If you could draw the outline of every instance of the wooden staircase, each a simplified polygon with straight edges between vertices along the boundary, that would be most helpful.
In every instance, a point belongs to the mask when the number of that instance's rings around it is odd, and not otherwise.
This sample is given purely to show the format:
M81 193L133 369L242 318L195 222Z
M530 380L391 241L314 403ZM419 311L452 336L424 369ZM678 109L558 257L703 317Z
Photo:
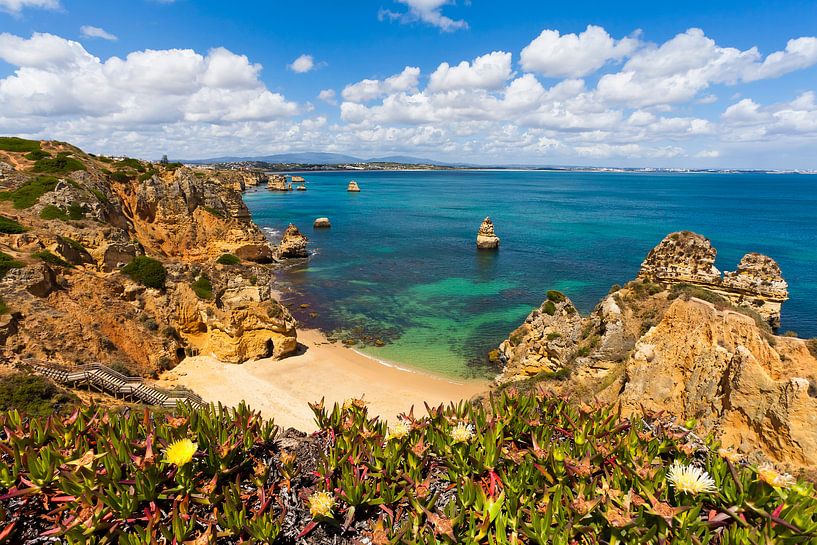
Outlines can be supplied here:
M183 403L199 408L207 406L201 397L191 392L183 390L165 390L147 385L142 377L128 377L100 363L91 363L73 367L62 367L50 363L38 361L28 361L32 368L39 373L57 382L74 387L85 386L111 395L117 398L127 399L147 404L171 408Z

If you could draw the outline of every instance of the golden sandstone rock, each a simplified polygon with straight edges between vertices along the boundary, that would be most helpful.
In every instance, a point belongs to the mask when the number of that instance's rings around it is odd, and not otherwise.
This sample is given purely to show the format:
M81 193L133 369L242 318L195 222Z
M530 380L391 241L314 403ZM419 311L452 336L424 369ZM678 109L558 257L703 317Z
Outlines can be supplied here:
M554 291L499 348L498 358L503 369L496 382L508 383L536 376L541 386L586 401L597 399L620 404L626 413L637 415L643 410L662 411L680 421L697 420L700 433L712 433L726 445L753 459L764 458L801 467L817 468L817 360L802 339L773 335L765 317L759 317L741 296L781 301L787 296L787 287L775 262L764 255L747 253L735 272L721 276L714 267L715 251L705 238L690 232L668 236L645 260L640 278L607 294L588 317L580 317L570 301Z
M493 222L491 221L490 217L486 217L483 221L479 228L476 241L478 249L497 249L501 240L495 235Z
M359 192L361 191L359 186L356 181L352 180L354 181L350 181L347 187L347 191L350 192Z

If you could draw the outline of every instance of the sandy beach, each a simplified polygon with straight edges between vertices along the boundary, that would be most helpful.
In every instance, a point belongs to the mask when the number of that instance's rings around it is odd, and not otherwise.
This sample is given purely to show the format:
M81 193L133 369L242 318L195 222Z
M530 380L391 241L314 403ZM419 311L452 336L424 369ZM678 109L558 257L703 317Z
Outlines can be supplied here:
M354 397L363 398L368 402L370 412L390 420L403 412L407 412L414 405L416 414L425 414L424 402L433 405L466 399L487 390L487 381L460 381L385 365L373 359L341 345L328 342L323 334L316 330L299 330L298 339L305 349L301 354L281 360L264 359L239 365L221 363L208 355L184 359L180 365L162 376L162 387L181 385L191 389L208 401L236 405L243 400L279 425L309 432L316 429L309 403L325 398L327 405Z

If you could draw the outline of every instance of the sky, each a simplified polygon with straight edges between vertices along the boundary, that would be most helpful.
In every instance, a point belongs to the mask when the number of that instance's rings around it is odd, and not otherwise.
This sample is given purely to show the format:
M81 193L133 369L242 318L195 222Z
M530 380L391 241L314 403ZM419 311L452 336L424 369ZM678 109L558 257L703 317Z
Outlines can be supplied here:
M452 0L330 0L309 2L184 0L0 0L0 134L68 141L94 153L186 159L308 151L337 152L366 158L397 154L465 163L723 168L817 169L817 1L754 1L583 2Z

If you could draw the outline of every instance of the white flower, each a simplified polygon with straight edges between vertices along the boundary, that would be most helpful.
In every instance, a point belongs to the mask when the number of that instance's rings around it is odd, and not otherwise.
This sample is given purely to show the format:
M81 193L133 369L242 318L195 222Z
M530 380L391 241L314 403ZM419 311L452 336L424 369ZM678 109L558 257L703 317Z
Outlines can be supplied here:
M704 493L713 493L718 490L713 479L705 470L694 466L681 464L676 461L670 468L667 477L669 481L678 492L687 493L693 495Z
M473 438L474 434L472 427L463 423L460 423L451 430L451 436L453 443L457 443L466 442Z

